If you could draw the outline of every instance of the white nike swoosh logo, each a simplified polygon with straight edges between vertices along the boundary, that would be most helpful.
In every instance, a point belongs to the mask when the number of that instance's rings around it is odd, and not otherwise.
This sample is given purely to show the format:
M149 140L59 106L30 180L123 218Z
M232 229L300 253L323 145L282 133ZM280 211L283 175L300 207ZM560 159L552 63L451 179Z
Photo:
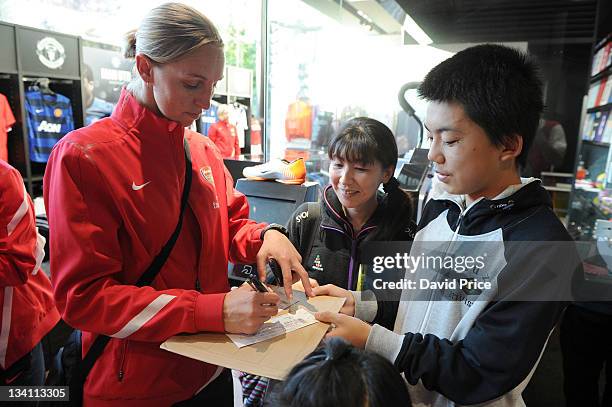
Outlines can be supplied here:
M41 113L45 110L43 109L36 109L35 112L37 113Z
M140 185L136 185L133 181L132 185L132 189L135 191L141 190L143 188L151 182L152 181L150 181Z

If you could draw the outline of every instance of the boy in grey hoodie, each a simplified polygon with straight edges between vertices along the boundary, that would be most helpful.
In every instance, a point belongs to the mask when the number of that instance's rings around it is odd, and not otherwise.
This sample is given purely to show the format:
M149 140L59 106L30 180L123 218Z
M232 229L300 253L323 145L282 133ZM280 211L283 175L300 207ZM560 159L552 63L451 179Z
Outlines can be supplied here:
M413 291L404 290L400 302L377 301L373 292L350 292L331 285L316 288L315 293L347 297L341 314L322 313L317 315L318 320L334 324L329 336L342 336L357 346L380 353L396 364L410 384L410 391L414 406L453 406L458 405L523 406L522 393L535 369L551 332L566 304L549 297L536 301L525 301L526 293L547 285L550 291L561 280L569 280L575 265L568 260L566 269L551 271L547 264L568 254L573 261L571 246L547 242L571 242L571 238L552 210L549 196L537 179L520 179L519 166L524 164L543 108L541 84L534 64L521 51L498 45L482 45L466 49L432 69L419 88L419 94L430 102L425 125L431 145L428 158L435 163L436 186L421 218L412 253L425 254L428 246L423 242L442 242L450 249L468 241L475 257L492 244L500 249L488 259L487 274L494 288L479 295L459 294L447 300L419 300ZM415 275L428 275L422 266Z

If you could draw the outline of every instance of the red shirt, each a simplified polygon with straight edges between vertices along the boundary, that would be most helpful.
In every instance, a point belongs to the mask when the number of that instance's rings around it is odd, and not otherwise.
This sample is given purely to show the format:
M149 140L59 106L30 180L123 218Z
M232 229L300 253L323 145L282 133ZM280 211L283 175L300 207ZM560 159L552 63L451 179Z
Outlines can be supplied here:
M8 161L7 138L7 130L15 123L15 119L7 99L4 95L0 93L0 160Z
M226 121L220 121L211 125L208 132L208 136L215 144L221 153L223 158L233 158L238 159L240 154L239 140L238 139L236 129L234 125L230 124Z
M286 139L291 140L297 138L311 139L312 134L312 107L304 101L298 99L298 101L291 103L288 107L285 123Z
M261 126L259 120L255 118L254 117L251 121L251 145L259 145L262 143L261 136Z
M34 209L33 204L25 189L23 181L18 171L0 159L0 310L0 369L6 369L33 349L60 319L53 300L50 281L40 268L44 253L45 239L36 232Z
M50 229L52 279L57 306L68 324L83 330L83 351L87 351L96 333L102 333L113 337L89 374L84 390L85 406L166 406L191 397L211 378L217 367L162 350L159 344L173 335L206 331L223 332L223 300L228 289L228 261L253 263L262 242L258 237L263 226L248 219L249 208L246 197L233 189L233 182L212 142L199 134L185 129L179 124L158 116L140 104L124 89L112 116L70 133L55 146L48 162L43 185ZM135 283L170 237L178 221L184 178L183 137L188 140L191 149L193 179L181 233L166 263L151 287L135 287ZM196 288L198 280L201 286L200 293Z

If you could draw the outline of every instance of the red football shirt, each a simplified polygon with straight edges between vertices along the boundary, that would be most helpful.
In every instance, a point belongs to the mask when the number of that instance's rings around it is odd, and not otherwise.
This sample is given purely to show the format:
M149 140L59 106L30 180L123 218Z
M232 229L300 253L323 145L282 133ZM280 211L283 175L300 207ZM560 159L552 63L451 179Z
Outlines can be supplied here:
M4 95L0 93L0 159L8 162L7 135L7 130L12 127L15 122L15 118L13 114L7 99Z

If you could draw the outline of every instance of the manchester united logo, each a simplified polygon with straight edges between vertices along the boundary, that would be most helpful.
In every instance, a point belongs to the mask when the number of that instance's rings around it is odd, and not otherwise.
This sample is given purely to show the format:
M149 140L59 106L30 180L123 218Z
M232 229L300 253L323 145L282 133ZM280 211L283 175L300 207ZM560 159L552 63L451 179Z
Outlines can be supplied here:
M41 63L51 69L58 69L62 67L66 58L65 50L62 44L53 37L44 37L37 43L36 52Z

